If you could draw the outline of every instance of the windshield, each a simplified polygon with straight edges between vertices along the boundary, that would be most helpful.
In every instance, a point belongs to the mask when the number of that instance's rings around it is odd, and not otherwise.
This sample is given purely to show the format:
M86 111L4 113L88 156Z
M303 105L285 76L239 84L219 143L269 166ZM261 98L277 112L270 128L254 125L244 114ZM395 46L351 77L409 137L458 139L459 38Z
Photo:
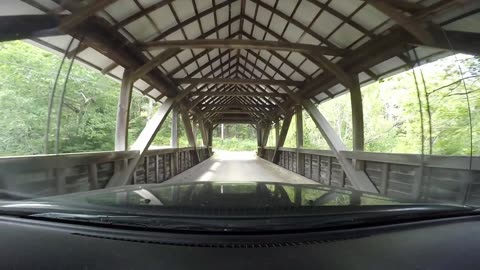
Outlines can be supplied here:
M144 217L169 217L168 224L189 223L213 217L247 219L253 217L266 226L278 216L287 219L279 225L294 229L300 218L366 215L396 220L392 213L406 217L411 213L471 210L480 205L480 62L478 1L322 1L258 0L206 1L175 0L131 1L89 1L0 1L0 203L0 214L39 215L60 220L66 218L121 217L141 223ZM254 229L258 224L242 223L240 227ZM356 223L353 218L341 218L341 223ZM235 228L231 221L215 225ZM312 228L321 223L308 223Z

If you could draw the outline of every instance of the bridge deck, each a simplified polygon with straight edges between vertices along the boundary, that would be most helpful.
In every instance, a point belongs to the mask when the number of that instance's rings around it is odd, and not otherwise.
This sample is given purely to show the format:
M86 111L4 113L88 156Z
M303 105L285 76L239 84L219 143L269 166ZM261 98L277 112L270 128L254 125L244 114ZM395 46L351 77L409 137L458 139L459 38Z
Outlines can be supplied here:
M314 181L290 171L256 156L255 152L239 152L218 151L209 159L199 164L168 180L169 183L182 183L200 181L256 181L294 183L303 183L310 184L315 183Z

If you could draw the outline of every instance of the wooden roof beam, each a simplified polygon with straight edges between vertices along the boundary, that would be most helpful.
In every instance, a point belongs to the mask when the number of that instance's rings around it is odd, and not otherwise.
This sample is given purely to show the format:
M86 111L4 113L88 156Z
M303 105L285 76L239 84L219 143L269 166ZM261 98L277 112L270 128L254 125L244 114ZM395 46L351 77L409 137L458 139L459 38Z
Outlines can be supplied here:
M265 85L286 85L299 87L304 83L299 81L285 80L281 80L259 79L249 79L227 78L179 78L175 80L180 84L242 84Z
M231 103L229 104L208 104L206 105L200 104L197 106L204 108L204 107L208 109L217 107L220 108L243 108L247 109L256 108L270 108L272 109L278 107L274 105L263 105L255 104L255 105L235 103Z
M289 95L285 94L275 93L253 92L240 92L238 91L234 92L230 92L210 91L206 91L202 92L199 91L195 92L191 92L190 95L195 96L248 96L269 97L286 97Z
M435 39L431 33L427 30L424 22L420 22L411 17L406 16L405 14L396 7L392 5L387 1L381 0L366 0L369 4L389 17L399 25L413 35L416 39L424 44L435 44Z
M235 49L253 49L264 50L289 51L310 54L322 54L336 56L344 55L347 51L340 49L336 49L323 46L299 43L293 43L282 41L254 40L226 39L196 39L194 40L167 40L147 42L139 45L139 47L145 50L178 48L183 49L214 49L218 48Z
M132 73L133 78L139 78L150 71L168 60L176 55L181 52L181 49L172 47L174 48L169 48L164 51L156 56L148 62L134 71L133 75ZM206 37L211 34L211 31L209 31L199 36L200 39ZM226 52L222 53L222 56L227 53ZM195 73L199 72L199 68L195 72ZM218 30L219 29L215 28L211 30ZM206 67L207 66L203 65L202 69ZM230 38L232 36L230 36L226 38ZM182 65L178 66L181 67ZM193 56L192 59L194 58Z
M85 21L92 16L94 16L96 12L102 10L109 5L117 1L118 0L97 0L86 6L85 7L75 11L70 15L64 18L61 22L59 26L60 31L64 32L68 32Z
M163 0L150 6L141 11L130 16L125 19L114 25L114 28L117 29L121 28L141 18L144 16L149 14L165 6L174 1L175 0Z

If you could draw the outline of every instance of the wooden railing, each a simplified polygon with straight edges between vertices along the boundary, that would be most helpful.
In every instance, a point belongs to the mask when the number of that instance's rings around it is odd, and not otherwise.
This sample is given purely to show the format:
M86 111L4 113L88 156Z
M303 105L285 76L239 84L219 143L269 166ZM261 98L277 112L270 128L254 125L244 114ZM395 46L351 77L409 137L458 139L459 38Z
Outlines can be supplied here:
M115 172L123 169L128 161L133 159L140 152L136 151L118 151L114 152L97 152L53 155L42 155L11 157L0 158L0 198L25 198L50 196L104 188ZM132 178L132 184L143 183L159 183L195 165L197 159L193 158L195 153L194 147L185 148L170 148L154 150L149 150L143 162L138 167ZM206 147L197 148L201 162L209 157L209 152Z
M198 164L195 157L196 153L194 147L189 147L185 148L172 148L148 150L142 163L138 165L132 179L133 184L154 183L160 183ZM209 150L205 147L198 147L197 150L199 157L199 162L203 161L209 157Z
M379 193L390 197L425 202L440 202L480 204L480 157L448 156L424 155L422 160L422 155L355 152L346 151L341 153L349 159L363 162L363 169L378 189ZM352 188L351 184L331 151L304 149L280 148L280 159L278 165L295 172L301 172L306 177L326 185L337 186ZM274 148L265 148L262 157L270 161L273 156ZM296 165L297 160L304 160L303 164ZM297 155L302 155L301 159L297 159Z

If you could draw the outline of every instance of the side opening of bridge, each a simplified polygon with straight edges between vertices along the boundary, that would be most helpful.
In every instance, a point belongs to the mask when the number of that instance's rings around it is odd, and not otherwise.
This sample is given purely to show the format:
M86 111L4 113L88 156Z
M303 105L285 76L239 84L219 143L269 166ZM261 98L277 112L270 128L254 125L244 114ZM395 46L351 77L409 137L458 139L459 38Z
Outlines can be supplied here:
M160 183L212 157L213 131L220 124L248 124L255 128L257 136L257 156L325 185L342 187L414 201L439 201L465 203L480 198L480 158L473 155L473 131L470 132L470 156L439 156L424 152L424 126L422 121L422 154L369 153L365 151L365 122L361 87L402 71L415 69L431 60L446 57L453 52L480 55L480 34L458 30L456 23L473 25L468 17L478 14L479 1L463 6L457 1L441 1L434 4L422 3L396 4L392 1L364 1L347 16L329 3L318 1L300 1L290 14L278 7L259 0L234 0L208 5L200 13L193 2L191 8L193 15L174 5L176 1L160 0L148 6L137 2L126 12L112 0L77 5L67 4L48 7L32 1L20 1L19 7L32 12L19 16L11 9L12 16L0 17L1 25L21 25L15 29L7 27L0 32L0 42L21 39L53 51L72 61L79 61L121 82L117 113L114 151L65 154L49 153L47 135L44 155L0 158L0 188L18 196L37 197L142 183ZM317 106L344 93L350 93L352 137L351 151ZM132 93L135 89L161 105L129 148L128 134ZM308 114L327 143L329 150L305 149L304 144L303 111ZM169 114L172 118L170 148L150 149L153 140ZM296 144L294 148L284 147L289 128L295 118ZM170 24L157 25L153 13L162 11L172 15ZM188 147L179 148L178 133L180 116L188 142ZM296 9L315 10L305 23L295 15ZM337 24L330 33L324 33L315 25L322 18L322 25ZM276 134L274 147L267 147L270 133ZM216 17L223 8L229 8L228 16ZM208 27L203 21L213 15L214 19ZM201 134L203 146L197 145L197 133ZM258 10L266 16L258 19ZM47 134L51 124L49 111ZM470 124L472 129L471 109L469 104ZM330 20L322 14L330 14ZM277 26L284 24L280 32Z

